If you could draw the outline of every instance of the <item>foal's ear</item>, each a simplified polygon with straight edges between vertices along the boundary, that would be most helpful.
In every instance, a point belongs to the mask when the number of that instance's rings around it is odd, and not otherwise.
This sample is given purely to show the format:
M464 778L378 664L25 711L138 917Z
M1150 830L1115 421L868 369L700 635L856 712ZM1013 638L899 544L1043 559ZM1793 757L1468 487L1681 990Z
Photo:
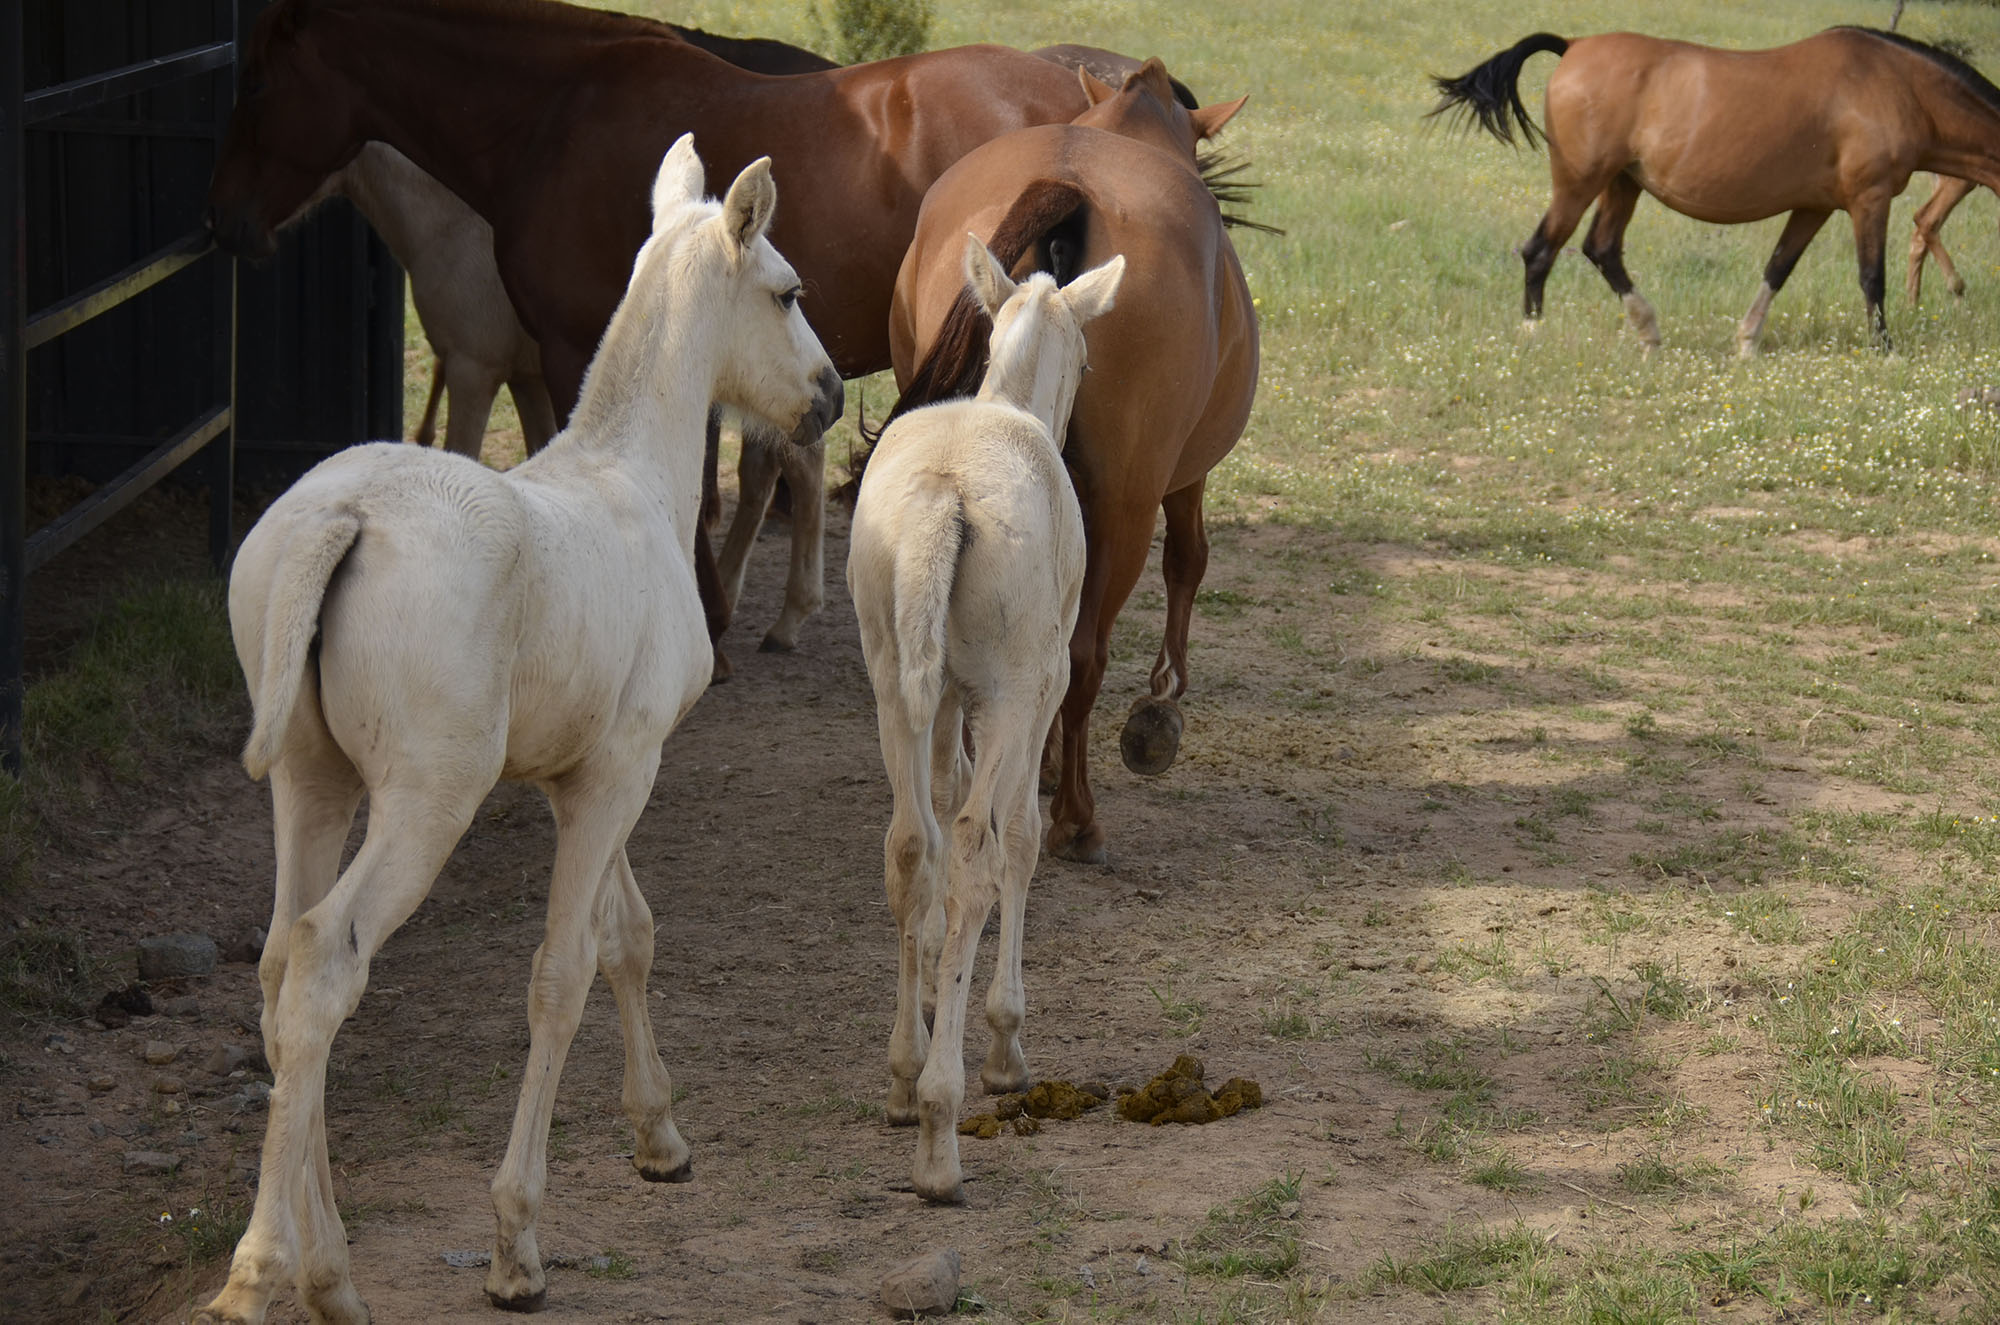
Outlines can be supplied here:
M1077 277L1061 290L1061 294L1079 324L1085 323L1110 310L1114 304L1116 292L1122 280L1126 263L1124 255L1120 254L1098 267Z
M1206 139L1213 136L1244 107L1248 99L1247 94L1231 102L1215 104L1190 111L1190 117L1199 139Z
M968 233L963 265L967 286L989 318L993 318L1018 286L1002 269L985 244L978 236Z
M1080 65L1076 68L1080 84L1089 105L1094 106L1116 94L1115 90L1107 84L1097 78L1086 68Z
M721 221L730 258L733 262L768 229L775 211L776 190L771 171L771 159L767 156L759 158L744 169L731 186L725 199Z
M656 176L652 192L652 209L654 225L657 230L664 218L677 208L701 200L704 187L704 168L695 150L692 134L683 134L665 155Z

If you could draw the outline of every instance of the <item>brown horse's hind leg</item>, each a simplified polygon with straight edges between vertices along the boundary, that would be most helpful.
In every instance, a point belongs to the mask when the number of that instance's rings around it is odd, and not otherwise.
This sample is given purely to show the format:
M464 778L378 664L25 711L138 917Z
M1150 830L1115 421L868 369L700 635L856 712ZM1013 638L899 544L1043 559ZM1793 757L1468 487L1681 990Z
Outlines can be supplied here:
M1739 325L1737 339L1739 357L1753 357L1772 299L1785 283L1799 258L1829 217L1831 212L1799 210L1791 213L1767 267L1759 293ZM1878 283L1877 310L1879 314L1880 266L1878 257Z
M1596 190L1572 190L1559 183L1550 205L1533 233L1519 250L1525 266L1524 317L1531 326L1542 317L1544 284L1560 250L1573 233Z
M1187 639L1195 597L1206 568L1208 551L1202 513L1205 477L1163 499L1166 528L1162 567L1167 591L1167 614L1162 646L1150 678L1150 694L1134 702L1120 738L1121 757L1129 770L1146 776L1164 773L1173 764L1184 726L1177 702L1188 686Z
M1053 856L1095 865L1106 861L1105 834L1096 822L1087 764L1090 719L1108 660L1108 639L1116 617L1137 580L1149 552L1155 507L1150 501L1114 505L1109 501L1089 499L1092 485L1085 481L1085 525L1090 537L1077 621L1070 645L1070 679L1060 712L1062 751L1061 780L1050 807L1047 847Z
M1648 353L1660 345L1660 337L1656 315L1650 303L1637 293L1623 262L1622 253L1623 235L1641 195L1640 185L1630 176L1622 173L1613 177L1600 196L1596 214L1583 246L1583 254L1597 268L1620 299L1628 317Z

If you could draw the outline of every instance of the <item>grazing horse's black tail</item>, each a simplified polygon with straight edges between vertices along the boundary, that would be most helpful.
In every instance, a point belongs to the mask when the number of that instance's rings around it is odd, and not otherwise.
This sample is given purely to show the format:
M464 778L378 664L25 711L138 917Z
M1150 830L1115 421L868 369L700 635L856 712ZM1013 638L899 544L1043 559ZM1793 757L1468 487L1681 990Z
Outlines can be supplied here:
M1528 57L1544 51L1562 56L1570 45L1563 37L1539 32L1524 39L1458 78L1433 76L1432 81L1442 95L1438 105L1428 115L1435 116L1456 110L1506 144L1515 145L1514 128L1517 123L1528 146L1533 147L1542 136L1521 101L1518 86L1519 74Z

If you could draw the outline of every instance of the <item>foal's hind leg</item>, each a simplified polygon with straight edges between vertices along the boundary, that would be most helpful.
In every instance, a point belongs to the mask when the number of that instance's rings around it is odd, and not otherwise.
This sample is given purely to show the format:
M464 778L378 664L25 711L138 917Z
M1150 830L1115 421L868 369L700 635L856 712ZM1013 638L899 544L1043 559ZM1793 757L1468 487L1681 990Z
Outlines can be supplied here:
M1640 186L1629 174L1621 173L1612 178L1600 197L1596 214L1583 246L1584 256L1595 265L1618 296L1635 331L1648 352L1658 347L1661 340L1655 310L1637 291L1623 263L1622 250L1623 235L1641 194Z
M1151 674L1149 695L1134 702L1120 737L1121 756L1128 770L1152 776L1166 771L1174 761L1184 726L1177 702L1188 686L1187 641L1193 604L1208 561L1208 545L1203 524L1205 477L1163 498L1165 529L1162 569L1166 587L1166 619L1161 649Z
M768 631L760 647L766 651L789 651L796 646L799 628L805 618L820 610L824 602L824 521L825 505L824 438L807 445L796 445L780 434L768 435L790 489L792 504L791 557L786 585L785 605L778 619Z
M647 982L654 958L654 919L633 874L623 847L616 854L600 886L595 919L598 935L598 964L617 1001L626 1056L622 1105L635 1131L634 1167L647 1181L686 1182L691 1175L690 1151L673 1121L671 1079L659 1056L646 999Z
M535 952L529 988L530 1049L507 1153L492 1185L497 1235L485 1290L494 1305L513 1310L537 1310L545 1297L546 1281L535 1229L546 1181L547 1137L560 1073L580 1019L599 956L598 897L650 792L660 757L657 745L643 757L600 758L549 787L558 836L544 941Z
M1775 295L1784 285L1798 260L1830 215L1827 211L1797 210L1790 215L1767 267L1759 294L1740 323L1736 337L1739 357L1753 357L1771 303Z
M1906 287L1912 305L1920 301L1922 270L1927 255L1935 259L1950 292L1955 296L1964 295L1965 283L1956 271L1940 239L1941 227L1957 205L1965 199L1976 186L1969 181L1949 176L1935 176L1934 191L1913 217L1913 232L1909 251Z
M789 443L783 438L746 420L742 421L738 502L717 560L727 605L732 614L739 600L749 557L763 522L781 468L778 447Z

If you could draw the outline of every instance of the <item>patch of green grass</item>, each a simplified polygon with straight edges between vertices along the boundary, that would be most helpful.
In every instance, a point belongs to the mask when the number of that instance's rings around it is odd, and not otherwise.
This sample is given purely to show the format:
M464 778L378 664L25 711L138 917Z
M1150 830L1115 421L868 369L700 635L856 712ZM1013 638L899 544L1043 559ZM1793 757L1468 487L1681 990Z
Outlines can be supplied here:
M1223 1280L1247 1277L1267 1280L1281 1278L1298 1265L1301 1254L1293 1223L1299 1213L1303 1174L1287 1174L1259 1186L1229 1206L1212 1208L1205 1226L1176 1246L1173 1256L1189 1276Z
M1617 1174L1620 1187L1636 1195L1682 1194L1701 1191L1713 1191L1726 1184L1727 1174L1711 1161L1699 1157L1678 1163L1670 1160L1664 1152L1651 1152L1620 1165Z
M1149 985L1148 990L1156 1000L1162 1015L1174 1029L1177 1035L1186 1036L1196 1034L1200 1029L1207 1010L1205 1003L1178 992L1174 978L1169 976L1158 985Z
M607 1248L585 1263L585 1272L594 1278L609 1280L623 1280L635 1277L636 1269L630 1256L616 1248Z
M1504 1152L1497 1152L1472 1164L1465 1175L1468 1182L1501 1193L1533 1190L1538 1184L1525 1168Z
M1520 1273L1550 1255L1547 1238L1519 1223L1504 1229L1482 1227L1467 1231L1448 1227L1442 1235L1426 1243L1422 1251L1401 1261L1386 1252L1373 1270L1376 1282L1405 1286L1440 1295L1465 1292Z
M16 929L0 938L0 1007L21 1016L78 1016L88 1011L101 991L108 962L92 953L83 935L65 928L37 928Z

